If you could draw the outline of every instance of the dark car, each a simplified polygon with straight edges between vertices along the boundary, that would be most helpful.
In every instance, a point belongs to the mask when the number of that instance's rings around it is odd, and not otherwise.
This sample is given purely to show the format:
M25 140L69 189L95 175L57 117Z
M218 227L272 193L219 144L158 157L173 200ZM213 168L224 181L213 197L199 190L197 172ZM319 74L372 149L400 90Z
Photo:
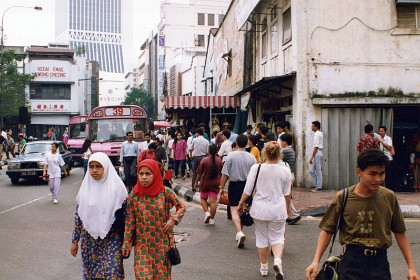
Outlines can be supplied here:
M51 151L51 144L55 142L58 143L57 153L59 153L63 159L65 163L65 167L69 175L72 164L72 157L70 152L64 143L60 141L35 141L33 142L29 142L25 145L20 154L13 159L8 162L8 169L6 173L11 180L12 184L18 184L20 178L29 179L38 178L43 175L44 162L45 158L45 154Z

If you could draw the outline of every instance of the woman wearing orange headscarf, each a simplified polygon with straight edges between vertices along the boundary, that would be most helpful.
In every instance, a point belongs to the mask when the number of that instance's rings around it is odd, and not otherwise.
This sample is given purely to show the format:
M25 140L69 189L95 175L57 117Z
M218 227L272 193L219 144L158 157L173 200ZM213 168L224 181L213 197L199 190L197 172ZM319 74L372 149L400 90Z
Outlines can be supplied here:
M138 170L137 183L129 197L127 203L127 209L125 230L123 246L123 256L128 257L134 244L134 267L136 279L171 279L171 266L168 256L168 252L174 241L173 234L173 227L180 222L186 210L185 206L171 189L164 187L161 173L158 164L155 160L147 159L140 162L138 166ZM170 215L170 210L174 205L177 211L172 215Z

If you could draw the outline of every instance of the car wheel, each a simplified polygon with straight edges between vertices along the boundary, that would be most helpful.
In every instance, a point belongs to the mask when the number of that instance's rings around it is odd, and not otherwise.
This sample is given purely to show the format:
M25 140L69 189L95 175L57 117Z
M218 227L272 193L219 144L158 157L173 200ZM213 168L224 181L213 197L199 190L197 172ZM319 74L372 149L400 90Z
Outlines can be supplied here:
M12 184L17 185L19 182L19 178L11 178L11 180Z

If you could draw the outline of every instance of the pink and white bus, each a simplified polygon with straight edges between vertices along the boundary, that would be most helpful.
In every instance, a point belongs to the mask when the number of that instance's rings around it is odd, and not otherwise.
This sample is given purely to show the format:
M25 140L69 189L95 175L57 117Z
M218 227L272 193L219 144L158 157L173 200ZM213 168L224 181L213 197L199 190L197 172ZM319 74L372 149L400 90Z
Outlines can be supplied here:
M72 154L73 161L81 163L83 162L83 152L80 150L85 140L88 136L89 130L87 122L87 115L79 115L71 118L69 124L69 132L68 147Z
M141 137L143 133L147 131L147 116L145 111L141 107L133 105L118 105L114 106L101 106L92 110L88 117L89 128L89 136L92 141L92 148L93 152L103 152L107 154L115 166L119 164L119 160L121 145L126 139L126 132L132 131L135 139Z

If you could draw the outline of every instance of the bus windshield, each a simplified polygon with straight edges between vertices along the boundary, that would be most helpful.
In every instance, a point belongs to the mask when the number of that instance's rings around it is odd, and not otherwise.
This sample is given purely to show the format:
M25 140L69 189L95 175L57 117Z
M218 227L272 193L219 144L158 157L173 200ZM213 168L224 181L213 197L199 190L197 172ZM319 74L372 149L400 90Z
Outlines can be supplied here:
M70 129L70 133L69 138L72 139L83 139L88 137L88 129L86 126L88 125L85 123L78 123L76 124L71 124L69 125Z
M94 142L122 142L126 140L126 132L131 131L136 135L136 132L140 132L145 130L146 126L146 119L104 119L100 120L91 120L91 140Z

